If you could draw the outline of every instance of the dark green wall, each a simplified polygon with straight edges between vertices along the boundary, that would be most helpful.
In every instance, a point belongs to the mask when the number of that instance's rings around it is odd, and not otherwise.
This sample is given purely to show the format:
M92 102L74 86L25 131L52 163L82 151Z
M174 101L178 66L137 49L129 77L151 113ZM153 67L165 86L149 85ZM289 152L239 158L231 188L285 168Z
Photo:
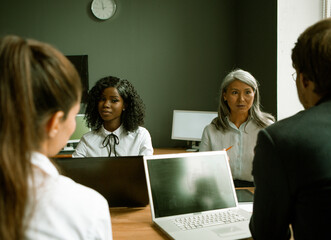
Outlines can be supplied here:
M272 98L268 98L269 93L264 94L262 103L267 111L276 113L276 87L276 44L273 38L276 34L276 21L273 17L276 13L276 7L270 6L261 10L251 7L252 14L256 13L260 16L267 16L260 23L255 16L252 21L244 12L244 6L253 1L234 0L115 0L117 4L117 12L112 19L105 21L98 21L90 13L91 0L1 0L0 17L0 35L15 34L48 42L54 45L66 55L89 54L90 87L101 77L111 75L127 79L133 83L146 104L147 113L145 126L151 133L154 147L171 147L183 145L182 141L171 140L172 111L176 109L193 110L209 110L216 111L218 90L222 78L234 67L242 67L256 75L265 91L272 91ZM254 35L262 36L254 30L249 41L249 52L241 51L246 48L242 43L246 41L240 37L247 37L257 22L264 29L268 27L270 35L265 40L255 42ZM255 56L264 56L266 48L273 48L265 58ZM262 0L257 0L264 6ZM253 57L248 57L253 53Z
M263 110L273 114L276 118L277 110L277 0L256 0L252 1L242 0L237 0L236 8L238 13L236 19L236 64L244 69L248 69L256 78L260 84L261 101Z

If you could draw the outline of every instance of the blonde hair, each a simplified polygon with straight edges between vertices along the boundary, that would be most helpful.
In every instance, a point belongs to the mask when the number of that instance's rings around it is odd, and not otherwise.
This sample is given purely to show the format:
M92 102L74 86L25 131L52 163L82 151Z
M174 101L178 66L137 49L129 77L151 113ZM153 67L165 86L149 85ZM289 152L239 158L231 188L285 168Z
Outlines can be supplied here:
M31 152L39 149L42 141L46 138L45 125L52 114L58 111L63 111L66 119L69 110L81 99L81 82L78 74L73 65L58 51L50 45L33 40L26 40L16 36L6 36L0 40L0 157L0 182L1 186L0 201L0 239L12 240L23 239L26 226L23 222L28 196L28 181L32 176L32 165L30 161Z

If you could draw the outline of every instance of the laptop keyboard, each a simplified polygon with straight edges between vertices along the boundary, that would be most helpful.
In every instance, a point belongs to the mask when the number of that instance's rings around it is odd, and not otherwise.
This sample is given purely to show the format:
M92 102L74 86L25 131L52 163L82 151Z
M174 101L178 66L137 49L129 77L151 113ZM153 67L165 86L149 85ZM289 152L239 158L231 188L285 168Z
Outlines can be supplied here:
M248 219L242 216L235 211L230 210L226 210L228 211L214 213L197 215L188 217L177 218L172 221L182 230L187 230L205 227L231 223L243 221L249 220Z

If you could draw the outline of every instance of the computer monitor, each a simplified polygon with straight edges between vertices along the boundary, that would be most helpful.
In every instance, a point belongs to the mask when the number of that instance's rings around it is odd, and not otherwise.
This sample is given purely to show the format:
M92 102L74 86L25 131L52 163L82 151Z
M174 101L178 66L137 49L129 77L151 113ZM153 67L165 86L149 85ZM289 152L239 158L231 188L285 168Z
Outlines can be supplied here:
M82 97L81 102L83 103L87 103L88 92L89 88L89 82L88 63L88 55L68 55L66 56L74 66L80 76L82 84L82 88L83 92L82 93Z
M71 136L69 140L68 139L68 144L77 143L78 143L83 135L91 130L91 129L87 127L87 124L85 119L84 118L85 115L83 114L77 114L76 117L76 128L74 132Z
M177 140L184 140L188 141L188 144L191 149L197 149L196 142L201 141L202 134L205 127L207 125L218 115L217 112L207 111L202 111L180 110L174 110L173 113L172 134L171 138Z

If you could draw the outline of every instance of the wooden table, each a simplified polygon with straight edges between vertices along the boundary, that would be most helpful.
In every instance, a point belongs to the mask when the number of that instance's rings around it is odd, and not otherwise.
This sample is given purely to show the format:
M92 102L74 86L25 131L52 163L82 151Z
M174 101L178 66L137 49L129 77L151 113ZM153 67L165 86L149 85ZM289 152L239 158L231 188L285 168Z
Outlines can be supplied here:
M179 148L154 148L154 155L165 154L183 153L189 153L185 150L187 149Z
M154 155L165 154L182 153L189 153L185 150L187 149L179 148L154 148ZM61 152L54 157L57 158L71 158L72 156L73 155L69 152L67 153L65 152Z
M153 224L151 216L150 207L149 205L144 208L111 208L110 210L112 226L113 239L116 240L161 240L170 239L169 237ZM249 238L245 240L252 240L252 238Z
M132 239L137 240L150 240L148 239L156 240L169 239L165 233L164 233L158 228L153 224L151 216L150 206L149 205L144 208L110 208L111 218L112 224L113 240L128 240ZM162 154L183 153L188 152L182 148L154 148L154 155ZM57 157L67 158L71 157L71 154L63 154L55 156ZM251 191L254 192L254 188L247 188ZM291 239L293 240L293 233Z
M152 223L151 213L150 211L150 207L149 205L144 208L110 208L111 219L112 223L113 239L116 240L126 240L130 239L141 240L150 240L148 239L159 240L168 239L166 235Z
M113 239L116 240L128 240L132 239L137 240L160 240L169 239L166 234L162 232L159 228L154 225L152 221L150 206L149 205L143 208L110 208L111 219L112 223ZM254 191L254 188L245 188L251 190L249 191Z

